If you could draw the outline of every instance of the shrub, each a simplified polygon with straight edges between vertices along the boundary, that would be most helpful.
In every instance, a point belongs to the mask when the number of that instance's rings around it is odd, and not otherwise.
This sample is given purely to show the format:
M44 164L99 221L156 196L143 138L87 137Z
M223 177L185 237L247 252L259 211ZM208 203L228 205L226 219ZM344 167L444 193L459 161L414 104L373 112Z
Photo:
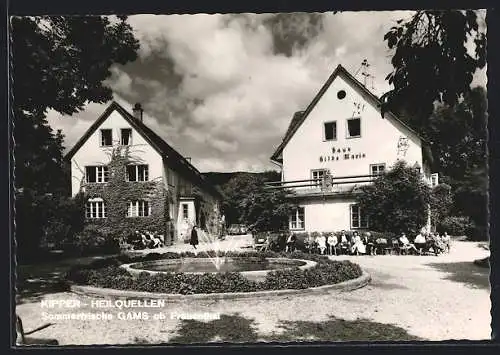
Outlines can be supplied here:
M372 185L362 186L360 189L361 193L356 196L361 209L369 216L371 227L377 230L386 230L397 234L404 232L412 234L418 232L420 228L426 224L428 215L428 208L431 201L431 192L430 188L421 178L420 172L416 168L408 167L404 161L401 161L396 163L392 169L386 173L376 178Z
M436 228L439 233L447 232L448 234L456 236L471 235L474 231L474 225L472 221L471 221L469 217L459 216L449 216L440 221Z
M120 252L120 246L119 239L112 235L108 235L102 232L99 227L92 225L86 225L82 232L76 234L71 240L67 240L63 248L67 254L85 255L106 254L114 254Z
M187 294L229 292L250 292L260 290L302 289L340 282L361 276L361 270L359 266L347 261L331 261L325 256L295 252L291 254L270 252L260 253L254 251L241 253L234 252L228 253L228 257L287 257L317 261L318 265L304 271L297 268L272 271L268 273L265 280L261 282L250 281L239 273L209 273L203 274L175 273L151 274L144 272L135 277L119 266L124 259L120 256L100 260L89 265L73 267L66 275L67 280L77 283L115 289ZM175 255L178 259L182 254L166 253L153 255L149 260L160 258L170 259ZM146 260L146 256L127 258L127 261L136 262ZM203 257L199 255L194 257Z

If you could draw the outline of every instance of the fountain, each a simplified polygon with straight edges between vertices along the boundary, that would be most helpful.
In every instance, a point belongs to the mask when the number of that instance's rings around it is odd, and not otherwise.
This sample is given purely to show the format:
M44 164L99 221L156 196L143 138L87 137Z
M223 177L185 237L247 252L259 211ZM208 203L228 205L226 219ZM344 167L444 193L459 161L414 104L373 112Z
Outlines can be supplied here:
M206 226L206 231L198 227L198 249L194 250L197 257L188 257L184 256L179 259L165 259L120 265L130 273L138 275L142 272L146 272L152 274L178 272L196 274L213 273L234 272L238 272L249 279L257 281L262 281L266 276L269 271L295 268L306 269L315 266L316 262L308 260L281 258L263 258L258 256L248 257L228 256L228 252L235 250L235 247L238 242L237 238L231 237L223 241L220 239L221 230L217 210ZM198 253L203 253L204 257L197 256Z

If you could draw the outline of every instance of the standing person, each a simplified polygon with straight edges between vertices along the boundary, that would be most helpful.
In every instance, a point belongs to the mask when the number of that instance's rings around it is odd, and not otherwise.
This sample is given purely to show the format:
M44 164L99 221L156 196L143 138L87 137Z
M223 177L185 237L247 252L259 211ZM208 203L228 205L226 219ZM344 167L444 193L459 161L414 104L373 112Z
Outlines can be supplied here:
M195 247L199 244L198 240L197 225L195 224L192 228L190 241L190 245L192 245L196 251L197 248Z
M286 252L291 252L295 250L295 242L296 238L294 234L292 233L290 233L286 242Z
M450 251L451 243L451 239L447 232L444 232L443 237L442 235L442 240L445 245L447 253L451 252Z

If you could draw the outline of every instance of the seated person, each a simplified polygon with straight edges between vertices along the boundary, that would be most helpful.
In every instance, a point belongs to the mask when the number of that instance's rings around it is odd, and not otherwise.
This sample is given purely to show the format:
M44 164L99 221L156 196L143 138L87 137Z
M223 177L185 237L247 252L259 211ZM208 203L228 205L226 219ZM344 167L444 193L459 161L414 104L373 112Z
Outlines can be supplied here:
M322 234L324 233L320 233L318 237L316 238L316 242L318 246L318 250L319 249L321 254L323 255L325 253L326 247L326 237Z
M296 236L292 233L291 232L287 239L286 243L286 247L285 251L287 252L291 252L295 250L295 248Z
M332 250L336 255L336 249L335 249L338 243L338 239L336 235L334 233L330 233L330 234L327 239L329 255L332 255Z
M353 254L357 254L361 253L362 254L366 253L366 247L364 243L362 242L361 238L358 233L359 232L354 232L353 235L351 242L351 253Z
M345 233L345 230L342 230L341 232L340 241L340 245L342 250L346 250L347 251L349 246L349 242Z
M430 243L433 250L436 255L443 253L445 251L446 247L441 238L439 235L435 235L432 233L430 233L429 238Z
M364 241L365 245L366 243L367 254L374 255L375 255L375 246L370 232L366 232L365 234Z
M315 243L315 239L312 237L311 233L308 233L308 235L305 241L305 244L306 248L309 252L310 253L314 251L316 242Z
M427 242L426 238L422 232L416 236L414 240L414 244L417 248L418 249L420 254L423 253L421 252L427 248Z
M405 233L402 233L401 237L399 238L399 242L401 242L402 246L403 249L408 251L409 250L413 250L417 253L419 253L419 252L415 245L411 243L410 242L406 236Z

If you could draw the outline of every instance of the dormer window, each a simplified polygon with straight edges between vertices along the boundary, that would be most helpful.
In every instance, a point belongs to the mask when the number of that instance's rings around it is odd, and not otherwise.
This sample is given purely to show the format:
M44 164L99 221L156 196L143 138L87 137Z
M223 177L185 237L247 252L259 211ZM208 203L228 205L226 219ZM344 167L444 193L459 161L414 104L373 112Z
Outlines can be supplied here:
M102 147L111 146L112 146L112 130L110 129L101 129L101 140L100 142Z
M121 145L124 146L131 145L132 133L132 129L128 128L123 128L125 129L121 129Z
M359 118L352 118L347 120L347 138L356 138L361 137L361 119Z
M336 121L332 121L330 122L325 122L324 125L324 140L327 141L336 140L337 138L337 126Z

